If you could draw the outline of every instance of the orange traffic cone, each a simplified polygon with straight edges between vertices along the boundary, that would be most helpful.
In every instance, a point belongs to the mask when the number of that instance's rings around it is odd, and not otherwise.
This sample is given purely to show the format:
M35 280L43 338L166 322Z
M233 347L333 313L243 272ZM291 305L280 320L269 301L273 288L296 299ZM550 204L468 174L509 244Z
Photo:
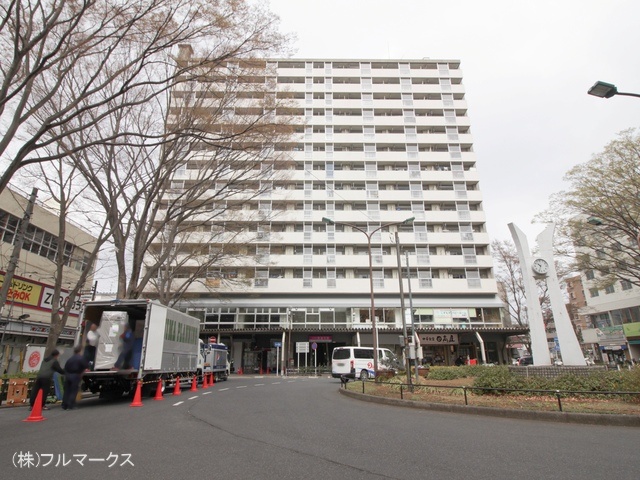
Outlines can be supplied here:
M243 368L239 368L237 371L238 376L239 375L242 375L243 374L242 369Z
M27 418L22 421L26 422L38 422L46 420L42 415L42 402L43 390L40 390L37 395L34 405L28 418Z
M143 404L141 400L142 397L141 392L141 388L142 384L141 380L138 380L136 390L133 401L130 405L130 407L139 407L143 406Z
M163 396L162 387L162 379L159 379L158 382L156 392L154 399L155 400L164 400Z
M177 377L175 381L174 392L173 390L173 395L181 395L180 378L181 377Z
M197 391L197 377L198 376L194 375L192 380L192 384L190 390L191 391Z
M203 389L207 389L209 387L208 378L208 374L203 374L202 379L202 387Z
M213 374L211 374L210 381L210 385L216 384L215 383L215 375Z

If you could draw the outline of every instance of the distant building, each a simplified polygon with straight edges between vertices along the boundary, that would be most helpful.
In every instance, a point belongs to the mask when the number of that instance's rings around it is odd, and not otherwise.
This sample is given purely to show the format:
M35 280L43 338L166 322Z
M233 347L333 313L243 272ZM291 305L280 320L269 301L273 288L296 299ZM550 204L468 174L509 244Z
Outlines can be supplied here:
M21 369L20 361L28 346L45 345L51 319L51 300L54 287L55 261L57 253L59 216L40 203L36 203L26 235L4 311L5 315L0 320L0 351L2 371L14 372ZM28 202L27 195L6 187L0 194L0 279L3 280L13 249L16 236ZM64 251L64 273L63 286L75 285L82 270L89 267L89 252L93 250L96 239L81 228L67 221ZM73 345L78 324L79 304L77 300L66 327L60 336L60 344ZM91 289L92 274L87 281L87 289ZM62 297L66 298L68 290L63 289Z
M587 344L596 344L603 361L607 363L619 363L640 358L640 289L629 282L619 281L603 289L599 288L595 285L596 273L590 270L583 273L581 277L584 284L584 289L586 305L579 309L578 313L586 319L585 324L586 328L582 330L583 341Z
M273 183L261 198L236 204L228 214L237 219L251 211L262 211L269 220L248 222L244 230L255 237L244 260L212 271L189 289L179 307L201 318L203 338L212 334L231 346L235 368L250 370L275 367L275 345L286 347L288 364L305 364L306 354L300 356L299 344L312 344L318 365L329 364L333 347L353 344L372 345L370 303L372 279L380 346L400 351L402 326L395 233L399 235L402 269L408 252L414 321L427 362L437 358L450 365L458 355L499 363L508 362L507 337L528 332L526 327L503 325L487 230L459 60L266 59L261 73L243 80L242 108L236 108L235 115L251 113L246 103L252 96L252 81L273 86L273 93L294 103L285 113L299 118L299 128L289 143L278 148L289 157L287 177ZM198 85L182 85L172 94L172 111L179 112L184 98L199 98ZM174 178L177 189L197 167L203 151L193 151L193 160ZM242 288L225 286L224 278L243 278L247 285ZM189 277L189 266L171 265ZM371 251L365 233L381 228L371 236ZM406 309L409 305L408 285L404 283ZM216 77L222 92L226 86L220 77ZM157 249L167 248L158 237ZM226 111L233 115L233 106L225 105ZM213 250L224 245L204 245ZM372 263L373 279L369 273L369 259Z

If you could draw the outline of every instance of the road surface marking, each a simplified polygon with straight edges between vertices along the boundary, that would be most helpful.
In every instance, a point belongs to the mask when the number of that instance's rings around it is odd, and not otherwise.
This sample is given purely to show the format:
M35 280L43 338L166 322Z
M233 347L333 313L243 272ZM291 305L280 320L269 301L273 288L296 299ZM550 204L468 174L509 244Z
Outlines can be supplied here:
M206 395L212 393L210 392L204 392L203 395Z
M242 388L246 388L246 386L239 386L235 388L239 389Z
M179 401L181 402L178 402L174 404L173 405L173 406L177 406L185 402L183 401Z
M266 385L262 383L260 384L256 384L253 386L262 386Z
M198 398L197 394L196 396L189 397L188 400L192 400L193 399Z
M297 380L290 380L286 383L293 383Z
M220 389L219 391L224 391L229 390L228 386L227 388Z
M282 382L274 382L271 384L279 384Z

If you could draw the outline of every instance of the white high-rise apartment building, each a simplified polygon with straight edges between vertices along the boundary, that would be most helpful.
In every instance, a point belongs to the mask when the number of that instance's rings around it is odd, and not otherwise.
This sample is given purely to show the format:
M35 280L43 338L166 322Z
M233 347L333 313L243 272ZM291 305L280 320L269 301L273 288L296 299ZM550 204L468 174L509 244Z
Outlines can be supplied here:
M286 111L299 119L295 136L281 150L293 160L285 178L276 181L266 194L242 204L239 209L269 212L270 222L245 226L256 234L242 266L221 268L220 276L245 276L251 283L244 288L230 287L214 279L192 287L180 307L202 318L203 334L215 335L233 346L234 367L249 369L275 365L272 348L277 342L289 345L287 358L298 360L293 346L302 341L317 345L318 364L328 363L333 346L354 344L371 345L372 336L368 233L380 229L371 235L373 286L380 345L400 350L402 325L395 232L398 232L404 279L407 252L411 281L404 281L406 309L410 308L409 287L414 321L426 358L450 363L458 355L498 362L506 361L507 336L527 331L503 326L486 229L461 70L457 60L388 60L270 59L265 61L266 82L272 84L278 97L286 97L294 104Z

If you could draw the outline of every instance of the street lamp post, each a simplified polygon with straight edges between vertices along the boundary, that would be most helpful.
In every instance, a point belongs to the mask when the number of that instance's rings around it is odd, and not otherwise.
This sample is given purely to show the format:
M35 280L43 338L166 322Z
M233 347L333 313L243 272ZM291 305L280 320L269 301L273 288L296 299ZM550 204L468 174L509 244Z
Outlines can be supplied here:
M375 305L374 292L373 273L372 258L371 239L374 233L389 226L412 223L415 217L408 218L403 221L386 223L369 232L353 224L342 222L338 222L323 216L322 221L330 225L343 225L348 226L364 234L367 239L368 249L369 269L370 291L370 300L371 304L370 309L370 317L372 324L373 343L374 353L374 375L377 375L378 369L378 341L377 328L375 318Z
M598 81L588 90L588 94L591 95L602 98L610 98L616 95L638 97L640 97L640 94L635 93L621 92L618 91L615 85L600 81Z

